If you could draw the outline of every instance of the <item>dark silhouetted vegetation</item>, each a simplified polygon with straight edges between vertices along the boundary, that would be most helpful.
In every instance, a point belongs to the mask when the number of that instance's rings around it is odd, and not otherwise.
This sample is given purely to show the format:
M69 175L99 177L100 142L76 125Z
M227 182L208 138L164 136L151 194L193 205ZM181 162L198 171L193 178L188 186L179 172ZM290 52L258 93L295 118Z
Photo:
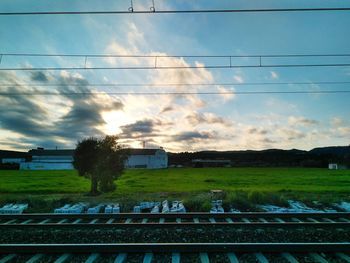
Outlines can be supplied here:
M84 139L78 143L75 151L73 164L79 175L89 178L91 181L91 194L95 195L101 192L106 192L113 191L115 188L114 180L120 176L124 169L124 162L127 156L126 153L117 142L117 136L107 136L102 139L99 139L92 137Z
M298 149L287 150L273 149L257 151L248 150L246 151L210 151L192 152L168 153L169 161L169 165L181 165L189 167L195 166L192 160L196 159L211 160L230 160L233 167L305 167L324 168L328 167L328 164L333 162L346 165L350 168L350 146L346 146L342 147L330 147L316 148L309 151L297 150Z

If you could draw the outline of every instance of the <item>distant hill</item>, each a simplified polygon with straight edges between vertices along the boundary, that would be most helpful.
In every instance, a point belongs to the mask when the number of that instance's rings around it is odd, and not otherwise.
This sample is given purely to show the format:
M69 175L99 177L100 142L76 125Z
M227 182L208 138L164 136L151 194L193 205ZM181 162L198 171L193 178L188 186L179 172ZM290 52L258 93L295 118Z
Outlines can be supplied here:
M308 167L327 167L330 162L335 162L350 165L350 146L334 146L330 147L322 147L313 149L309 151L294 149L289 150L271 149L257 151L253 150L233 151L206 151L192 152L168 153L169 159L169 165L174 165L193 166L192 160L196 159L209 160L230 160L233 167L234 166L254 166L269 167L273 166Z
M315 148L309 151L310 153L315 154L331 154L341 156L350 155L350 146L331 146L327 147L323 147Z

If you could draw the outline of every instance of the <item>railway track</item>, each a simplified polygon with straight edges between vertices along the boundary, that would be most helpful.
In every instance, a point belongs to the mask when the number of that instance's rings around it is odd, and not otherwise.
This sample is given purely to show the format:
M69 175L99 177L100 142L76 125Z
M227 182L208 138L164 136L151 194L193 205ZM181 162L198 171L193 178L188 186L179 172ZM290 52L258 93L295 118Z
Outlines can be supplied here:
M126 262L170 262L174 263L185 262L198 262L202 263L217 262L257 262L261 263L276 262L291 262L289 263L318 262L324 263L333 262L350 262L350 243L154 243L150 244L132 243L124 244L14 244L0 245L0 250L1 254L0 261L2 263L15 261L28 263L39 262L54 262L58 263L69 262L84 262L88 263L97 262L114 262L119 263Z
M195 262L199 263L252 262L266 263L271 262L279 262L302 263L306 262L337 263L350 262L350 244L347 239L338 235L349 230L350 222L350 213L334 213L227 213L221 214L199 213L171 214L124 213L116 214L30 214L0 215L0 228L3 234L15 230L14 235L22 235L17 238L0 245L0 263L11 262L54 262L58 263L67 262L121 262ZM265 227L271 229L258 234L262 236L273 232L275 236L302 235L307 232L296 230L313 228L313 233L333 233L333 239L308 239L303 241L293 237L288 244L288 239L278 238L258 243L226 243L234 241L234 237L228 234L227 238L219 239L219 243L194 243L199 242L214 242L212 238L204 241L196 236L205 233L232 233L228 230L237 228L249 228L235 235L251 233L250 228L261 229ZM119 233L114 235L131 235L138 232L137 228L147 228L140 233L150 233L159 228L158 232L153 233L152 237L147 234L145 237L138 235L140 239L134 238L130 240L114 242L114 237L109 241L99 237L104 234ZM164 238L159 241L155 241L158 234L171 235L176 232L178 236L171 241L175 243L161 243L170 241ZM203 227L223 227L227 230L213 231ZM248 241L256 242L257 235L252 235ZM124 243L127 242L145 242L151 240L158 243ZM36 237L43 234L50 239L46 240ZM276 230L283 230L285 234L276 234ZM192 241L185 239L194 234ZM182 235L187 235L184 240L178 237ZM95 232L99 228L107 230ZM135 231L129 231L128 228L135 228ZM268 242L285 242L286 243L265 243ZM91 240L98 243L90 244ZM72 241L76 244L66 244ZM198 227L196 231L190 229ZM81 228L86 230L79 232ZM310 243L316 241L320 243Z
M125 228L130 227L140 227L144 228L151 227L184 227L199 227L204 226L213 227L218 226L263 228L266 227L276 227L280 228L297 227L337 228L345 228L350 227L350 213L345 213L341 212L335 213L262 213L227 213L221 214L199 213L169 214L152 214L142 213L138 214L132 213L108 214L32 214L0 215L0 229L37 227L44 228L49 228L53 227L62 228L75 228L94 227L108 228L113 227Z

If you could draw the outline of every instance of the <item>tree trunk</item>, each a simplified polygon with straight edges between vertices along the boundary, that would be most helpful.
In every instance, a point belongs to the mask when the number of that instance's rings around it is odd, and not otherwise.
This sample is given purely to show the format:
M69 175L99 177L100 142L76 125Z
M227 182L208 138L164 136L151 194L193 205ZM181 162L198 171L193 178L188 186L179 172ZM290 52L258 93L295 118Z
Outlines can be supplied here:
M97 178L94 176L92 176L91 179L91 189L90 193L93 195L97 195L98 194L97 185L98 185Z

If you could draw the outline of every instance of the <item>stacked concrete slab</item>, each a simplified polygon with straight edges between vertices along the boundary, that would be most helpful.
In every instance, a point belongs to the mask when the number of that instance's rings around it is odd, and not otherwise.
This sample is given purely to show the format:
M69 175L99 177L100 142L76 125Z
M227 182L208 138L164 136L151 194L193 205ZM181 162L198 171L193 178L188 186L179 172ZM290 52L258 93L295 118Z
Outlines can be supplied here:
M0 214L22 214L24 210L26 210L28 208L28 204L7 204L0 208Z
M120 207L118 203L114 204L108 204L105 206L104 213L112 214L113 213L120 213Z
M213 200L212 203L212 208L210 209L210 213L216 214L219 213L224 213L224 208L222 206L222 200Z
M56 208L54 211L54 213L59 214L76 214L83 213L86 209L87 205L83 203L79 203L75 204L67 204L60 208Z

